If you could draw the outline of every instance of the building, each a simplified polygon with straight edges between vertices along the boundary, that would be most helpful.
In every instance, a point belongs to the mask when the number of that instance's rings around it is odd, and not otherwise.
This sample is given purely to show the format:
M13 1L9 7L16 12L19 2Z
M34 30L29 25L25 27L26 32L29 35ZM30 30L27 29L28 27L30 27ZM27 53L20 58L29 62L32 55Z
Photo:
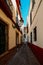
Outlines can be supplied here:
M43 48L43 29L42 31L43 23L43 14L42 16L43 10L43 0L31 0L30 9L27 21L28 21L28 25L29 33L28 31L29 38L29 42L30 42L39 47Z
M18 7L16 0L15 2L17 4L15 6L17 7L15 8L12 2L12 0L2 0L4 1L0 0L0 55L2 55L3 53L3 55L9 52L7 51L9 50L13 50L11 49L15 50L14 49L17 45L21 44L21 40L22 32L21 31L18 23L21 22L19 20L19 16L21 20L21 15L19 7L20 5L20 3ZM19 1L18 0L18 2L19 2Z

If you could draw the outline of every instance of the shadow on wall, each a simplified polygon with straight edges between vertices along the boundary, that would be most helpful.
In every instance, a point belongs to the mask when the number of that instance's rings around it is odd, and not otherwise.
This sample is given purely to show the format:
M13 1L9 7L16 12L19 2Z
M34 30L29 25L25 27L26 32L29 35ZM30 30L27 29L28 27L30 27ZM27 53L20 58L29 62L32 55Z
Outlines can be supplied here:
M37 58L41 65L43 65L43 48L41 48L37 46L33 45L35 44L28 43L29 47L30 47Z

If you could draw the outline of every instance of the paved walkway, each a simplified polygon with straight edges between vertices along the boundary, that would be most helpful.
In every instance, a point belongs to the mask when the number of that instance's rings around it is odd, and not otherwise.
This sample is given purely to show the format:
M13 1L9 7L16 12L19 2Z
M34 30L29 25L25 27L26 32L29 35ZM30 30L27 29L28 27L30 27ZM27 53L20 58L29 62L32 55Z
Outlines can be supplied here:
M40 65L36 58L29 47L27 45L23 45L20 49L16 54L16 55L12 57L12 59L6 64L9 65Z

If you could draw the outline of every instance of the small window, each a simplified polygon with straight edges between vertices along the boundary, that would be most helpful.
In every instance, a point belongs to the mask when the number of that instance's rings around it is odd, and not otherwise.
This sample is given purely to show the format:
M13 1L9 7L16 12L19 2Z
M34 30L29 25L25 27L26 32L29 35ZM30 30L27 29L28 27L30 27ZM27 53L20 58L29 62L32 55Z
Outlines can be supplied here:
M26 34L24 34L24 38L26 38Z
M32 23L32 12L30 12L30 26Z
M34 41L37 41L37 27L35 27L34 30Z
M30 34L30 41L32 44L32 31Z
M32 9L33 9L35 2L35 0L32 0Z

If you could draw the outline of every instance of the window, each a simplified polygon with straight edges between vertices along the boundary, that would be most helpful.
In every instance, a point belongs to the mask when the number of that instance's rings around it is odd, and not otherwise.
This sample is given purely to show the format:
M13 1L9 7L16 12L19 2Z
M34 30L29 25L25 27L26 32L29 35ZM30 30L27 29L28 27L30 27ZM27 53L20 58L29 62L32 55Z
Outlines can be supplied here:
M20 33L16 32L16 45L18 49L19 39L19 34Z
M11 0L5 0L6 3L8 7L12 12L13 9L13 5Z
M34 41L37 41L37 27L35 27L34 30Z
M32 23L32 12L30 12L30 26Z
M16 12L16 24L18 24L18 12Z
M24 34L24 38L26 38L26 34Z
M30 34L30 41L32 44L32 31Z
M32 0L32 9L33 9L35 2L35 0Z

